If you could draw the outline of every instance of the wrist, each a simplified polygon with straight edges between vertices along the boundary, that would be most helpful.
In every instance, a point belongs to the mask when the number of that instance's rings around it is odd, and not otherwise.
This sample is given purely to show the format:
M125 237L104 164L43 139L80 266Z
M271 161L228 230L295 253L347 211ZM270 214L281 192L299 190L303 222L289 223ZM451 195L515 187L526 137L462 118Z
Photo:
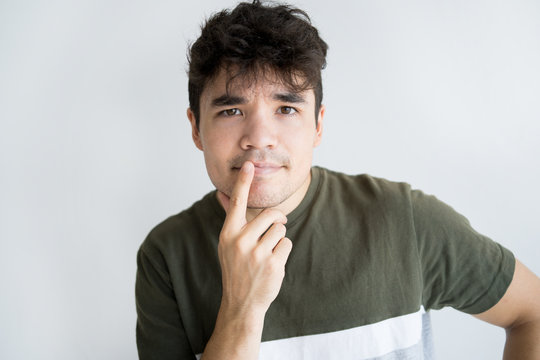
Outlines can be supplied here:
M229 306L222 301L217 317L216 324L212 335L206 346L202 359L240 359L244 360L249 359L257 359L263 330L265 311Z
M238 333L245 333L243 334L253 333L262 334L262 330L264 323L264 318L267 310L255 306L249 307L232 305L222 301L218 314L216 322L216 327L221 327L225 326L231 329Z

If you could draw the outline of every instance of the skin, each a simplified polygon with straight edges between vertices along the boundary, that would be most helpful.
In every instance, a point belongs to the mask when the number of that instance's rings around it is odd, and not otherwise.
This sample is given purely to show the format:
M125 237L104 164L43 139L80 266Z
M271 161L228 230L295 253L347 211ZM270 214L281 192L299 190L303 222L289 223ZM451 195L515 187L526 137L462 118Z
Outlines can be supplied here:
M222 198L227 214L220 237L218 253L222 270L223 293L214 331L203 353L202 359L256 359L258 356L265 314L272 301L277 297L285 274L285 264L292 248L292 243L285 235L286 216L280 211L275 209L265 209L248 223L246 216L249 191L255 173L253 164L247 161L242 168L229 200L226 196Z
M473 316L479 319L501 327L506 330L506 341L503 358L507 360L511 359L527 360L540 359L540 279L517 259L514 276L512 281L504 296L497 304L487 311Z
M310 182L310 172L314 147L321 143L324 106L318 111L318 122L315 116L315 97L312 89L299 93L293 93L277 79L273 81L261 80L246 88L240 80L233 83L228 94L226 90L227 74L223 71L203 92L200 99L200 120L198 129L192 110L188 109L187 114L192 126L192 135L195 145L203 151L207 170L211 181L220 193L230 197L241 166L248 160L255 165L254 177L249 191L247 216L249 220L265 208L275 208L287 214L297 206L305 195Z
M202 356L204 360L221 359L258 359L265 313L279 292L285 273L285 265L292 248L292 242L285 237L287 216L301 202L309 186L313 149L321 142L324 107L319 110L316 123L314 96L312 89L295 95L277 81L262 80L248 87L239 82L232 86L230 93L226 92L226 74L222 73L209 83L201 96L200 122L198 127L192 111L188 109L187 114L191 124L194 144L203 152L208 173L217 190L217 197L227 214L220 236L218 251L222 272L223 294L215 328ZM514 277L505 295L494 307L475 317L506 329L507 339L503 359L540 359L540 279L517 260Z
M285 274L285 264L292 248L292 243L285 235L286 215L296 208L307 192L311 179L310 172L314 148L320 144L324 114L324 105L315 114L315 98L313 89L294 94L277 79L260 81L247 87L239 81L231 86L227 92L227 75L223 72L203 90L200 100L200 119L198 127L192 111L188 108L187 115L191 124L194 144L203 152L209 177L217 189L217 197L227 214L220 236L218 251L222 273L223 294L215 328L203 354L203 359L256 359L258 355L265 314L273 300L277 297Z

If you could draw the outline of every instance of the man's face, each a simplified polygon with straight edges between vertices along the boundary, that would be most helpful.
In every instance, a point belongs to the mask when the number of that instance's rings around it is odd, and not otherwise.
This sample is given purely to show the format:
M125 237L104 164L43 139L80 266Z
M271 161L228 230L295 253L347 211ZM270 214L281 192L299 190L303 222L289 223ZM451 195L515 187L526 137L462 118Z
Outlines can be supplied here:
M324 107L319 110L318 125L315 119L315 99L313 90L295 93L277 81L260 80L247 87L240 80L233 82L228 95L226 91L227 75L224 71L205 87L200 99L200 122L197 130L193 113L188 109L188 115L192 125L193 139L197 147L203 151L207 170L211 181L218 190L230 196L240 168L245 161L252 161L255 166L255 174L250 190L248 201L248 208L259 208L276 207L299 196L303 197L310 180L310 170L312 162L313 148L319 144L321 139Z

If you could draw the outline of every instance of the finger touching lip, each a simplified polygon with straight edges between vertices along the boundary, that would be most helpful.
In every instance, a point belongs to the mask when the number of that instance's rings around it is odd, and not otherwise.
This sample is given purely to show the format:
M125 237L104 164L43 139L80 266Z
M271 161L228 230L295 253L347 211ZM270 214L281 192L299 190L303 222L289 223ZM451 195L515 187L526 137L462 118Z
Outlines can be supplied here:
M260 170L265 169L279 169L285 166L280 164L275 163L265 162L257 162L248 160L247 162L251 162L254 165L256 172L258 168ZM234 170L240 170L242 167L242 165L236 165L231 168Z

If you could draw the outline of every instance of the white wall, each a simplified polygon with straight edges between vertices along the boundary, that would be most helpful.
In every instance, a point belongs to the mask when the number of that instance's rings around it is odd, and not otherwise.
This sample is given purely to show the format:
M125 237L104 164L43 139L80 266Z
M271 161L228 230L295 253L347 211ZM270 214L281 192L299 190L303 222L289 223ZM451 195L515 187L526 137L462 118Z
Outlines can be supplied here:
M185 110L187 106L186 43L195 38L203 17L233 2L201 0L195 2L181 1L28 1L3 0L0 6L0 359L136 359L134 289L136 250L150 229L167 216L182 210L211 189L200 153L192 146ZM442 199L468 217L477 229L512 249L519 258L539 274L540 194L540 4L536 1L519 0L503 2L483 1L303 1L296 2L310 13L330 47L325 80L326 125L324 142L316 152L316 164L351 173L366 173L407 182ZM438 359L498 359L504 338L504 332L452 310L433 314Z

